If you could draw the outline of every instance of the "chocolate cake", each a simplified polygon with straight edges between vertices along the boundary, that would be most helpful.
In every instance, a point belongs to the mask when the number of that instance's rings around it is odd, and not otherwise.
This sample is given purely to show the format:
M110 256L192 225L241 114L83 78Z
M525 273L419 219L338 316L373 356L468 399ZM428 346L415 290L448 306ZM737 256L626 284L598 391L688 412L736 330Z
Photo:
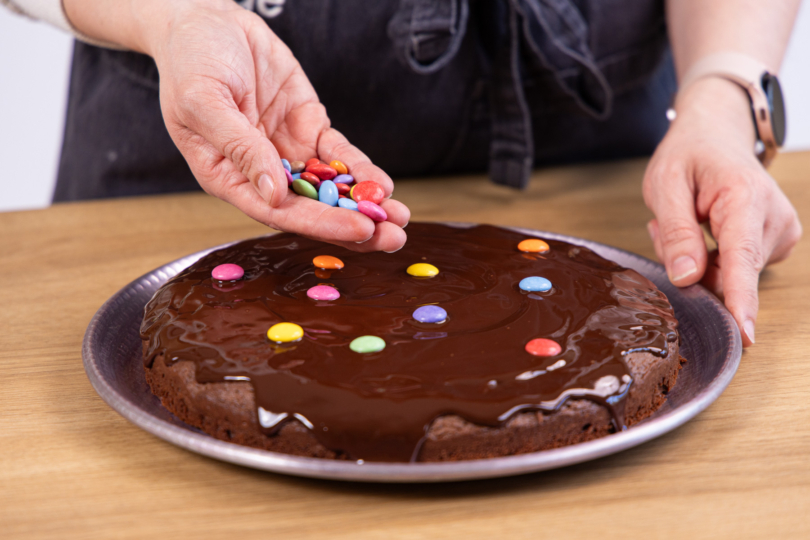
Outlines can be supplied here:
M207 255L162 286L147 305L141 329L146 377L151 389L178 418L218 439L278 452L319 458L403 462L489 458L554 448L604 436L641 421L657 409L676 380L681 365L676 320L666 296L641 275L605 259L586 248L545 238L546 249L526 253L517 247L528 235L494 226L457 227L412 222L405 247L396 253L359 253L286 233L244 241ZM300 326L304 335L296 341L276 342L268 338L268 329L284 321ZM442 322L420 322L413 312L424 305L440 306L448 314ZM224 263L241 267L245 275L227 283L212 277L212 270ZM356 352L356 337L377 336L385 348L376 352ZM314 300L307 291L322 284L338 290L337 300ZM343 268L330 270L316 267L312 259L325 255L339 258ZM550 290L524 290L522 280L533 275L549 281ZM431 277L410 275L408 268L415 263L432 264L439 272ZM552 345L545 353L531 348L531 340Z

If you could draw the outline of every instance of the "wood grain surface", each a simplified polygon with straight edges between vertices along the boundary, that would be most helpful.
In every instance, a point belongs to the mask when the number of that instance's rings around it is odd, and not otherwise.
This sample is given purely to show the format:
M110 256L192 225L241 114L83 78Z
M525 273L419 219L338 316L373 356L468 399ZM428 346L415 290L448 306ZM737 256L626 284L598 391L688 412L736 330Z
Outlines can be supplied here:
M221 243L265 233L266 229L227 205L201 193L55 205L45 210L0 214L0 538L323 538L338 539L379 538L810 538L810 318L808 314L810 243L804 238L789 260L763 272L756 345L744 353L741 367L731 385L715 404L688 424L656 440L614 456L558 470L510 478L440 485L369 485L299 479L226 464L179 449L135 427L109 408L95 393L82 369L81 342L88 321L105 300L133 279L175 258ZM481 176L398 181L395 196L410 206L414 220L472 221L543 229L589 238L655 258L644 226L651 215L642 202L640 187L645 161L550 169L536 173L528 191L520 193L491 185ZM810 223L810 153L781 155L771 171L798 209L804 223Z

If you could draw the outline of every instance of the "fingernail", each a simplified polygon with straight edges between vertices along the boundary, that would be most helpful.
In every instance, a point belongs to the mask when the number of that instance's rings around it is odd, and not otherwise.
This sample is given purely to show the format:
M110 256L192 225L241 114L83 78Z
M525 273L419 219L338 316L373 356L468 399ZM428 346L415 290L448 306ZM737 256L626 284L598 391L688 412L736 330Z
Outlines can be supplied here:
M405 223L401 228L403 229L406 228L409 222Z
M259 178L257 183L259 192L262 197L267 203L271 202L275 189L273 185L272 180L268 174L262 174Z
M648 233L653 242L655 242L656 238L655 230L651 222L650 221L647 225Z
M755 329L754 322L748 318L743 324L743 330L745 334L751 343L751 344L755 344Z
M400 246L400 247L394 250L390 251L384 251L384 252L389 254L394 253L402 249L403 246Z
M681 256L676 259L672 265L670 275L672 276L670 281L674 284L697 272L697 267L694 259L688 256Z
M372 237L373 239L373 235L368 238L362 241L358 241L355 243L360 244L361 244L366 242L370 240L371 240Z

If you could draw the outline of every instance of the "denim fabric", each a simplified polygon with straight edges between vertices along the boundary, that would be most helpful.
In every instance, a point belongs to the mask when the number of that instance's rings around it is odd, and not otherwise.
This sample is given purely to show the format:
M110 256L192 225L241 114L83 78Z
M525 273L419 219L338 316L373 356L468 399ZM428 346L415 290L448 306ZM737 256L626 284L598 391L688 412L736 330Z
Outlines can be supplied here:
M392 0L386 1L242 0L238 3L265 16L270 27L291 49L306 72L336 127L393 177L433 175L488 170L495 182L516 187L524 186L532 167L577 161L626 157L651 153L667 128L665 113L676 84L667 46L662 0ZM70 200L198 189L193 176L167 133L160 114L157 70L151 58L133 53L105 50L77 42L74 53L65 135L54 200Z

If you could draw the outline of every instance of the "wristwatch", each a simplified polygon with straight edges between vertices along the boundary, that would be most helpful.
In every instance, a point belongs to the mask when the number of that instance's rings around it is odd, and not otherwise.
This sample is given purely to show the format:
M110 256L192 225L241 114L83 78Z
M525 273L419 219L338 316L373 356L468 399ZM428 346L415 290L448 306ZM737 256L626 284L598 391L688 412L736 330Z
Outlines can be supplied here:
M784 142L786 130L785 105L780 83L776 75L769 72L764 64L748 56L737 53L725 52L710 55L700 60L691 67L682 80L678 91L682 91L691 84L700 79L711 76L724 78L737 84L747 92L752 108L752 114L758 140L755 153L766 168L771 162Z

